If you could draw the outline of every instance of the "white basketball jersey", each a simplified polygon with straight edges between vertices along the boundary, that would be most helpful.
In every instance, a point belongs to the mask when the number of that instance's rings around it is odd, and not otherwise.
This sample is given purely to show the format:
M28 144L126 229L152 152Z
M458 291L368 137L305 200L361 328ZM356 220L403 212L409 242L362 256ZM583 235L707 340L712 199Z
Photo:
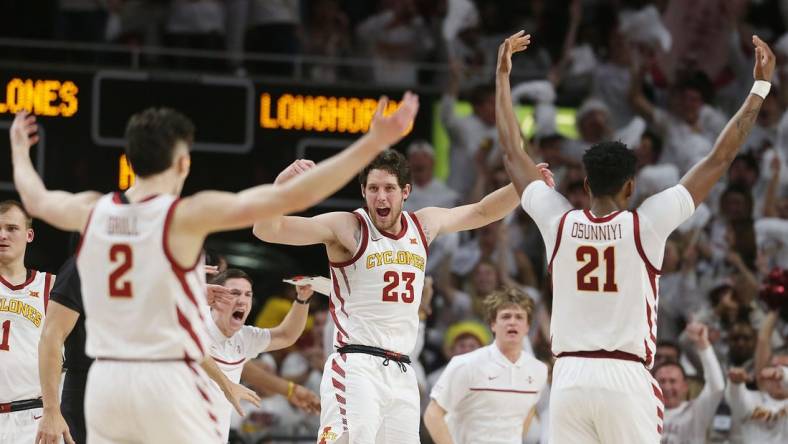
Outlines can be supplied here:
M174 261L168 248L167 231L177 199L169 195L160 195L135 203L124 203L119 193L104 195L96 204L84 233L77 259L77 265L81 280L87 330L86 353L92 357L127 360L172 360L188 358L200 362L209 344L200 307L207 305L205 294L205 278L203 258L199 258L191 268L183 269Z
M41 394L38 365L38 345L44 322L49 293L54 280L54 275L33 270L28 270L28 277L24 283L13 285L0 276L0 403L39 398Z
M416 216L402 211L401 219L402 229L396 236L377 230L365 210L359 209L353 213L358 218L362 233L358 249L350 260L342 263L330 263L332 290L329 307L335 326L334 348L349 344L372 346L403 354L410 354L415 347L418 328L418 311L423 287L428 249L425 237Z
M568 352L605 350L626 352L641 358L648 367L652 364L656 343L656 320L659 271L649 262L642 246L637 212L620 211L602 218L596 218L587 210L574 210L566 213L561 220L550 266L554 294L551 327L552 349L553 355Z

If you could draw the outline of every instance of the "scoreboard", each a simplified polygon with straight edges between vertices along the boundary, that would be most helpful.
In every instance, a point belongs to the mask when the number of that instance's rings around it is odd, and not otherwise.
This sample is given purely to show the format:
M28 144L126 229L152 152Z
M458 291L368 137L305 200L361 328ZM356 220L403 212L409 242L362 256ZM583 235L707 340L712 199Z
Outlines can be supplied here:
M45 138L35 153L37 164L48 186L74 191L93 189L105 192L129 187L134 181L133 171L123 155L123 137L126 123L132 114L151 106L168 106L183 112L195 123L196 129L191 176L185 186L185 194L208 188L233 191L273 180L281 169L298 157L307 157L318 161L349 145L367 130L380 95L386 94L394 99L401 97L402 91L354 90L254 83L247 78L207 75L161 74L139 71L56 72L28 71L0 71L0 130L7 130L15 112L24 109L36 115ZM405 138L430 138L433 117L425 111ZM0 169L0 192L12 190L10 165L6 161ZM0 137L0 156L10 159L7 134ZM342 200L359 196L357 186L352 186L338 193ZM391 99L386 113L392 112L399 103Z

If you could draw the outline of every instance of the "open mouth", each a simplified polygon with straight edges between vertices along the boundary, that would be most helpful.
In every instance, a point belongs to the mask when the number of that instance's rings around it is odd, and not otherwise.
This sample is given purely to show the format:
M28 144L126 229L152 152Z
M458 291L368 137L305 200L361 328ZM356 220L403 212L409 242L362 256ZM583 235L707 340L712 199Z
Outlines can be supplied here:
M244 312L243 310L237 310L233 312L232 317L234 319L238 321L242 321L243 320Z
M391 210L390 208L376 208L375 210L377 215L381 217L385 217L389 215Z
M517 335L518 333L519 332L515 329L509 329L508 331L507 329L507 334L512 335Z

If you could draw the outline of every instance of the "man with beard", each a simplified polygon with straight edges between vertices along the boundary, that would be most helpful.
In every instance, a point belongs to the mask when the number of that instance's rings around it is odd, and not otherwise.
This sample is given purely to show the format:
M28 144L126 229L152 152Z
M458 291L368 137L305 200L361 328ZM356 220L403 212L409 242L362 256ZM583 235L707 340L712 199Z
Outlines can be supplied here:
M418 315L429 245L439 235L478 228L504 217L517 206L517 194L511 185L501 188L474 204L451 208L427 207L413 213L402 211L403 204L410 194L411 180L407 160L398 151L386 150L370 163L359 176L365 207L352 212L333 212L309 218L291 216L270 218L256 224L253 233L263 241L294 245L324 244L327 251L333 288L329 301L330 312L335 324L334 353L327 358L321 386L321 424L318 438L321 443L419 443L420 407L415 372L407 370L418 332ZM310 161L301 161L279 175L274 183L279 185L313 166ZM542 169L543 177L552 182L549 171Z

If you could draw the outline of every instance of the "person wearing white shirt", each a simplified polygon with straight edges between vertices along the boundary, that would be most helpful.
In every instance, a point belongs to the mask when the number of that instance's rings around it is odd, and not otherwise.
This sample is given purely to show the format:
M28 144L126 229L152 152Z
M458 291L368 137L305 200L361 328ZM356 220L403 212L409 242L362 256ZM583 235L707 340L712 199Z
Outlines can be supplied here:
M739 428L741 432L742 442L749 443L770 444L785 443L788 439L788 387L785 383L785 366L774 365L765 368L756 376L761 391L751 391L746 388L747 372L739 367L730 369L728 375L730 382L725 394L727 403L731 406L731 417L734 427ZM774 357L772 364L782 360L782 364L787 364L788 356L784 355Z
M269 329L265 329L244 325L252 306L252 279L243 271L236 269L228 269L213 278L211 282L214 286L219 285L230 295L232 302L216 303L204 316L211 341L209 352L227 378L234 383L239 383L246 362L257 357L261 352L276 350L288 347L296 341L303 331L307 320L309 304L314 293L310 286L297 286L298 295L289 313L279 326ZM316 395L300 385L288 382L287 399L298 405L317 401ZM222 402L216 410L223 443L228 441L233 406L228 402ZM214 383L213 387L219 391L219 386Z
M485 300L487 319L495 336L494 343L452 359L432 390L431 399L424 416L425 424L435 444L466 443L522 443L524 422L534 408L547 382L547 366L533 357L523 352L522 343L528 332L530 316L533 310L533 301L520 289L509 289L492 293Z
M654 375L658 382L663 393L665 409L664 415L662 444L672 444L705 442L708 431L712 423L717 407L722 399L725 383L721 368L708 338L708 326L698 323L690 323L686 329L687 334L696 347L702 364L705 383L701 392L697 397L689 401L686 400L688 387L684 371L679 362L671 361L664 363L655 369Z

